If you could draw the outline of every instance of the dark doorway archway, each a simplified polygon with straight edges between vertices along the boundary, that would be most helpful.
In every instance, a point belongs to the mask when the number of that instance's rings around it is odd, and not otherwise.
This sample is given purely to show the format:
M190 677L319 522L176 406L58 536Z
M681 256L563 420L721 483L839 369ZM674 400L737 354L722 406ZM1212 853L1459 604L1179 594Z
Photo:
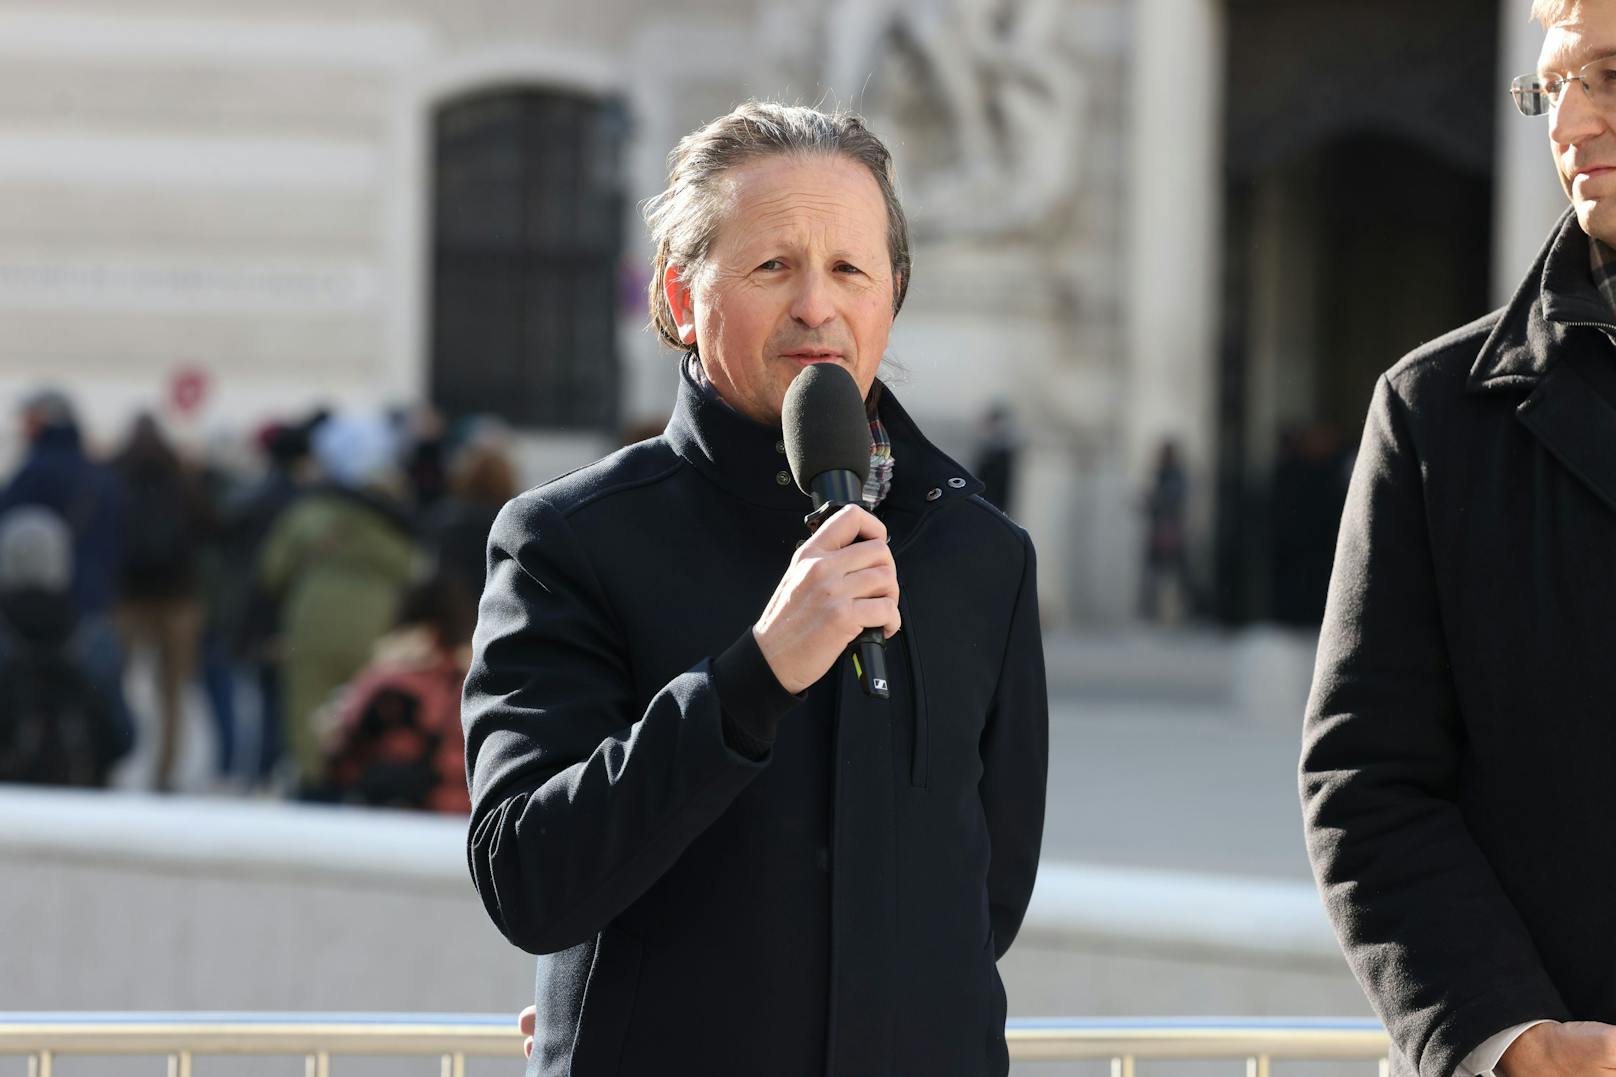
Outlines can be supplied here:
M449 415L493 414L522 427L612 430L616 427L619 376L616 349L617 274L624 207L620 158L627 124L620 104L598 98L535 88L498 88L460 97L441 106L434 117L431 384L432 401Z
M1497 100L1508 100L1495 84L1497 13L1478 13L1468 1L1436 0L1413 6L1381 0L1279 4L1260 0L1229 0L1225 293L1219 365L1216 614L1231 623L1270 619L1306 626L1321 616L1348 470L1376 378L1405 352L1487 311L1492 219L1492 149Z

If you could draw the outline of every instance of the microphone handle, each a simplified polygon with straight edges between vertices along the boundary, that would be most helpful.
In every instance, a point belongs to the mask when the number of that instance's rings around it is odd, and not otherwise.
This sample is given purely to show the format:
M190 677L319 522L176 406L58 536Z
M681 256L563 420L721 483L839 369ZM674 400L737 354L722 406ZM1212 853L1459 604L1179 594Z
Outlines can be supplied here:
M849 646L849 653L860 688L867 697L889 699L890 693L885 650L885 639L880 628L870 628L860 633ZM848 471L829 471L816 476L810 483L814 512L804 519L811 532L832 513L846 504L862 504L862 481L855 473Z
M873 698L890 699L885 649L885 641L880 629L871 628L864 631L854 640L851 649L851 656L858 682L864 694Z

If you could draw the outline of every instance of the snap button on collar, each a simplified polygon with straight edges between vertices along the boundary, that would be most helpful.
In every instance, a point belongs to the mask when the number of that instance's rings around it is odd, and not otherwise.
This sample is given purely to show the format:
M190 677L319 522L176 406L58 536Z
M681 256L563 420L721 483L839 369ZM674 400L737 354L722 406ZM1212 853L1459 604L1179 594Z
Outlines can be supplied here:
M791 481L791 477L788 471L783 470L776 473L775 480L778 485L784 487L790 485Z
M926 493L925 498L928 502L935 502L942 496L942 492L940 488L933 488Z
M786 448L783 440L775 442L775 451L780 454L785 454Z
M948 486L957 489L964 488L967 484L965 479L961 477L953 477L948 480Z

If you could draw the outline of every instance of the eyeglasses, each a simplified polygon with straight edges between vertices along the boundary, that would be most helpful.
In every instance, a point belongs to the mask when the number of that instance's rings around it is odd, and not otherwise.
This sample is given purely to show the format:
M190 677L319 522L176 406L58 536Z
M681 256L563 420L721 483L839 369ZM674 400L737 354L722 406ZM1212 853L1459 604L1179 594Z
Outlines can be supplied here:
M1616 55L1595 60L1581 67L1575 75L1543 74L1530 74L1517 77L1511 83L1510 92L1520 112L1527 116L1541 116L1560 105L1568 83L1574 81L1579 82L1595 106L1601 109L1610 109L1616 106Z

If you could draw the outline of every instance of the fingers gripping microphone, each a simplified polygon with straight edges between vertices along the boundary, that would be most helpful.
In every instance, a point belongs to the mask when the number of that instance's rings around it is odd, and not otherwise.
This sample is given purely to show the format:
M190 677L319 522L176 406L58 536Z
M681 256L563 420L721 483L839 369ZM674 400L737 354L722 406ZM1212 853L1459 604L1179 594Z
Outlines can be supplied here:
M834 363L816 363L805 368L793 381L783 401L782 420L787 459L797 486L812 499L814 511L804 518L811 532L839 508L850 504L863 505L862 494L870 463L870 430L858 384L846 370ZM884 637L879 627L863 631L849 647L858 681L865 695L889 699Z

